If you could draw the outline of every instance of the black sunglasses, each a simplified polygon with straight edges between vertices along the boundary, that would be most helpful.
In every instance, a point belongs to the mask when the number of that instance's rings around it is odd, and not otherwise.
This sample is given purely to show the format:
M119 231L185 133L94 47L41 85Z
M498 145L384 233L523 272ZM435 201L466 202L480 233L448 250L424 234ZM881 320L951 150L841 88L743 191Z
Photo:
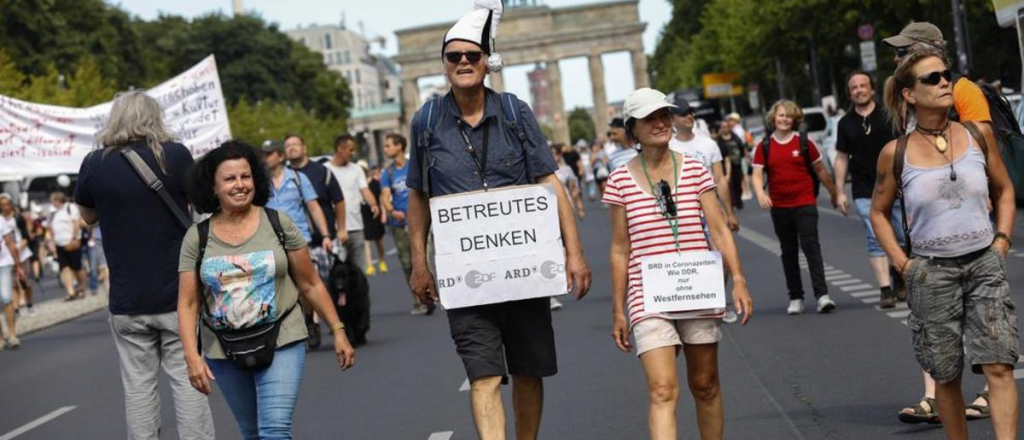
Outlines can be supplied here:
M656 194L657 203L660 208L671 217L675 217L677 214L677 209L670 185L665 180L661 180L656 186L658 195Z
M452 64L458 64L462 59L464 55L466 59L470 64L475 64L481 60L483 56L483 52L479 51L470 51L466 52L446 52L444 56L447 61Z
M947 82L951 82L952 78L951 70L947 69L942 71L935 71L923 76L917 78L920 83L932 86L938 85L941 81L941 79L945 79Z
M900 58L906 57L909 53L909 47L895 47L894 50L897 57Z

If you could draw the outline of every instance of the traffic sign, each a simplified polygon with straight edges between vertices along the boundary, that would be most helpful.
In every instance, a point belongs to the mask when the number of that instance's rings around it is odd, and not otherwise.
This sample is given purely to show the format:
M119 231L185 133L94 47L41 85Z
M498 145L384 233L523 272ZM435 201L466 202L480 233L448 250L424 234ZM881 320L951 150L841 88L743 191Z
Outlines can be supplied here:
M875 44L873 40L871 41L865 41L860 43L860 48L862 68L865 72L873 72L877 70L877 60Z
M858 35L860 39L865 41L873 39L874 35L874 30L872 25L868 24L863 25L858 27Z

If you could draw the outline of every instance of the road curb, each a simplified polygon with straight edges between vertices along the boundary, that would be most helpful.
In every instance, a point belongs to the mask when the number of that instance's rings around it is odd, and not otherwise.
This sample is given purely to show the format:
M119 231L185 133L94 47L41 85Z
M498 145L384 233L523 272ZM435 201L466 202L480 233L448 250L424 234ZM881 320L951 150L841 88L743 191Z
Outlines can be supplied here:
M107 308L110 298L106 295L90 295L80 300L68 301L61 299L56 299L36 304L33 308L37 311L32 315L26 315L23 311L16 322L19 337L43 330Z

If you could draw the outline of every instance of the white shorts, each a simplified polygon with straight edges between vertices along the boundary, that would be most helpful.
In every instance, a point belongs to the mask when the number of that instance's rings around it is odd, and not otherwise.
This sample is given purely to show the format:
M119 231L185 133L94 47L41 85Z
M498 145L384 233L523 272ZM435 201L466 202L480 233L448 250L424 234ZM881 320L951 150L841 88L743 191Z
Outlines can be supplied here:
M0 305L6 306L12 302L13 286L14 278L13 276L14 266L0 266Z
M633 334L638 356L645 352L658 348L670 346L680 346L684 344L710 344L720 342L722 335L721 327L723 322L720 318L708 319L690 319L672 320L654 317L642 320L633 327Z

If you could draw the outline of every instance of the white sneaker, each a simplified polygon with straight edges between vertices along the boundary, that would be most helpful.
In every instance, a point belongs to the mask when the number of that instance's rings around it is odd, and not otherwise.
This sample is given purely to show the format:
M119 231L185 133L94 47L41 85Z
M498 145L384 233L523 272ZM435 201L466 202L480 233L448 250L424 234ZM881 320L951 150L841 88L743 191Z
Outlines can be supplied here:
M727 309L723 318L722 318L724 323L731 324L737 322L738 318L737 314L732 310L731 309Z
M790 315L802 314L804 309L803 299L795 299L791 300L787 309L787 313Z
M829 295L827 294L817 299L817 313L828 313L835 309L836 305L831 299Z
M553 310L559 310L563 307L562 303L553 297L550 297L550 309Z

